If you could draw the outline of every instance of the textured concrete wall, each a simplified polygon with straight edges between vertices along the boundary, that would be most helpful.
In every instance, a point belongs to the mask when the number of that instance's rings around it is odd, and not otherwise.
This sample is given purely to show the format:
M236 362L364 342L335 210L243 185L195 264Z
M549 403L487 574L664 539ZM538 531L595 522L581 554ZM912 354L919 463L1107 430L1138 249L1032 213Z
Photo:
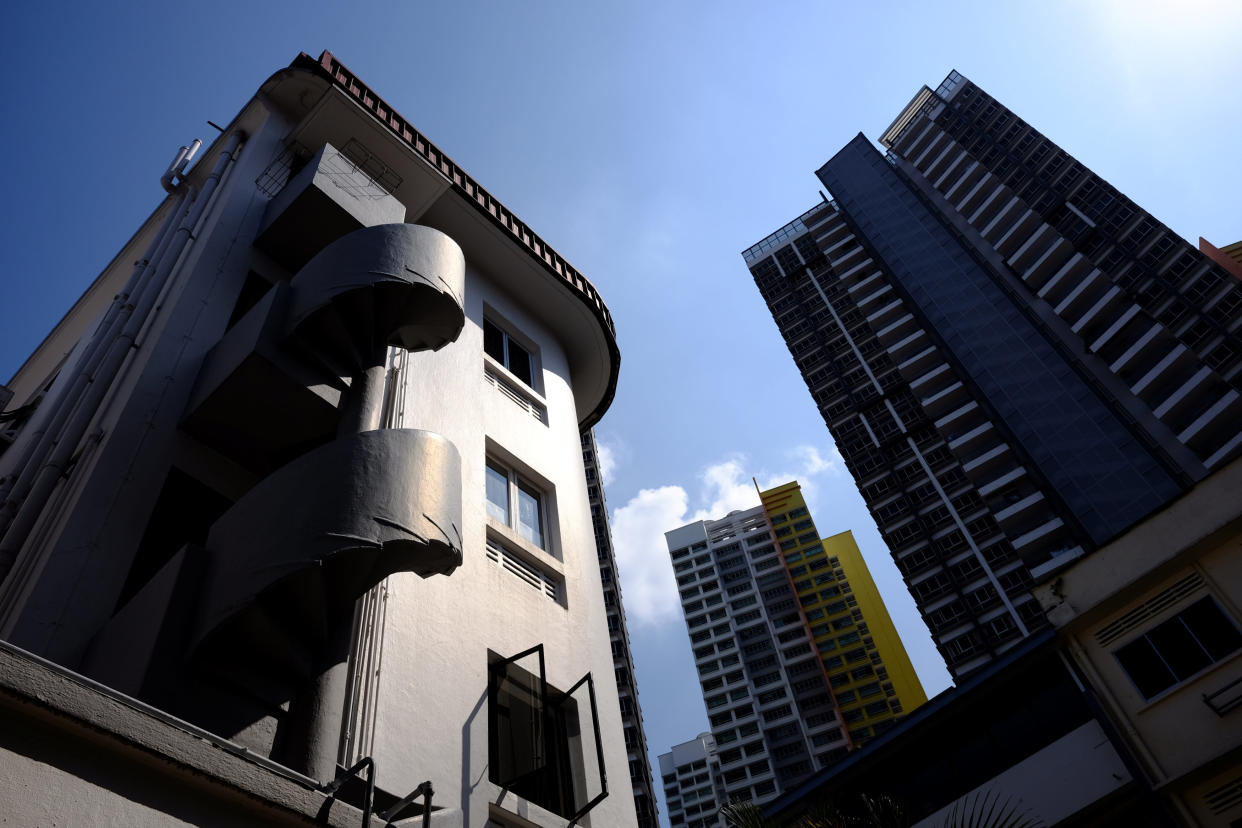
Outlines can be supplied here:
M361 812L342 802L331 802L308 780L277 768L129 698L111 692L5 644L0 644L0 826L179 826L333 825L341 828L360 825ZM444 811L442 825L452 825L456 814Z
M148 826L234 826L311 825L312 821L269 811L186 778L177 778L135 758L120 755L99 743L65 741L62 734L40 722L22 716L6 719L0 740L0 799L4 812L0 824L18 826L122 825L137 828Z

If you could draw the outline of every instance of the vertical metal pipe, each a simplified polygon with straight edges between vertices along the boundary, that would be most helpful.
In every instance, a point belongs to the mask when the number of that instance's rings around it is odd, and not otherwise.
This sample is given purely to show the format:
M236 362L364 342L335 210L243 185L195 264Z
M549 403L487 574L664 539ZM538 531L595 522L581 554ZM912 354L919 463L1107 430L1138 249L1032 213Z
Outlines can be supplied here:
M27 491L35 473L89 384L106 349L106 343L117 335L132 309L131 298L139 293L162 258L173 235L173 230L189 208L191 191L185 187L143 257L136 264L127 283L114 299L72 366L72 373L61 380L42 404L51 411L50 418L41 424L25 441L22 454L7 479L0 482L0 532L5 529Z
M154 274L144 283L136 300L127 305L123 330L107 346L94 375L46 460L40 465L16 514L0 542L0 583L7 578L28 535L42 513L44 505L68 464L129 352L159 293L159 287L168 277L179 256L165 252ZM195 200L192 208L170 239L172 248L178 252L190 243L196 226L212 201L215 190L226 169L232 164L245 136L236 132L230 139Z

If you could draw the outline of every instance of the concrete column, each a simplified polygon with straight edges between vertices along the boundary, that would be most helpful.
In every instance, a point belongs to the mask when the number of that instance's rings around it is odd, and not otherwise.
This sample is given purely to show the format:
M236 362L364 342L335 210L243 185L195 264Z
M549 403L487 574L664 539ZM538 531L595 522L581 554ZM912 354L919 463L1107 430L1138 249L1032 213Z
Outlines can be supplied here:
M282 737L282 761L290 767L322 782L330 781L336 776L348 682L348 662L352 641L353 603L325 607L326 637L315 666L317 674L304 694L291 701L289 715ZM385 385L388 346L376 346L366 367L361 368L352 379L349 393L342 403L342 416L337 433L341 436L378 429L381 422Z

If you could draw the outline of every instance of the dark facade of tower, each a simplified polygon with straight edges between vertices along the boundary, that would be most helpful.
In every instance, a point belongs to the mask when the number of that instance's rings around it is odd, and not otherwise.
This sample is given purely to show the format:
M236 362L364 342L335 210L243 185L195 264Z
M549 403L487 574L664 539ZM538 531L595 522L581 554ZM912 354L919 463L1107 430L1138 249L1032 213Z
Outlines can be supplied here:
M629 760L629 775L635 801L638 828L655 828L658 824L656 801L636 680L625 615L620 596L620 585L610 527L597 446L592 429L582 432L581 438L588 496L604 594L604 602L610 636L625 742Z
M744 257L950 669L959 676L979 667L1046 625L1029 587L1123 532L1242 450L1242 284L955 71L936 91L922 89L883 135L886 157L860 135L817 171L832 197L744 252Z

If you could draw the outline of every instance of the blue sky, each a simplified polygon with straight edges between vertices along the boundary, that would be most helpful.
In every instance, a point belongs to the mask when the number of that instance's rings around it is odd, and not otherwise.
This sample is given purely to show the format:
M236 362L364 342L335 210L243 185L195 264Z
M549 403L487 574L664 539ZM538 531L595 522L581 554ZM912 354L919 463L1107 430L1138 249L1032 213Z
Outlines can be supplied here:
M738 253L820 199L813 171L858 131L875 139L923 83L933 87L955 67L1192 242L1202 235L1219 245L1241 239L1242 5L1232 2L1076 1L996 3L470 3L219 3L197 8L151 3L16 4L6 11L6 81L0 112L5 210L0 229L5 291L0 310L0 377L7 378L163 196L157 180L178 145L214 135L206 120L225 123L265 78L301 52L329 49L587 275L601 291L617 322L623 366L617 400L596 432L612 461L608 488L652 757L707 727L661 536L667 528L755 503L752 475L765 485L796 476L806 485L818 527L826 534L853 528L930 694L949 680Z

